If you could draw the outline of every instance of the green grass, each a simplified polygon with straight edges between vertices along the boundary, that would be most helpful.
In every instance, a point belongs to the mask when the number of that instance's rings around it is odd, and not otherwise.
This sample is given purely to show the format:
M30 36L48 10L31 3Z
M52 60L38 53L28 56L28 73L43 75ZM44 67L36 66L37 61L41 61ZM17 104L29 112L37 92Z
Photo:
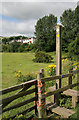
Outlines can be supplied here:
M18 70L23 71L21 72L25 74L31 72L29 73L35 72L33 73L38 72L39 72L41 68L43 68L47 67L48 64L50 64L50 63L46 64L48 63L34 63L32 60L34 57L34 53L33 53L27 52L29 53L3 53L2 56L2 88L7 88L7 87L15 85L17 82L15 78L15 74L13 73L16 71L20 71Z
M51 52L47 54L53 55L51 56L54 58L52 62L53 63L35 63L31 60L34 58L34 53L30 52L26 52L28 53L2 53L2 88L7 88L13 86L17 84L17 80L15 76L15 72L20 70L21 72L22 70L22 73L26 74L30 72L30 73L34 73L39 72L41 68L45 69L45 67L49 66L47 65L54 63L52 64L56 64L56 52ZM12 115L21 111L22 110L28 108L26 107L31 105L32 104L27 104L29 105L25 105L24 107L21 108L23 109L19 108L16 110L12 110L9 112L5 112L7 113L3 115ZM69 63L65 62L64 63L62 66L63 70L62 72L63 74L68 73L68 68L67 64ZM68 79L63 79L62 82L62 86L66 86L68 83ZM22 98L19 98L19 99L12 102L11 105L22 101ZM67 55L67 54L63 52L62 55L64 57L68 56ZM27 97L23 97L23 100L26 100ZM76 77L75 77L73 82L76 82ZM10 95L13 95L14 91L13 93L8 94ZM28 98L33 97L32 96L32 95L29 97L28 95ZM77 115L75 113L75 115L73 117ZM77 106L76 110L78 108ZM75 89L77 88L76 86ZM34 104L33 102L32 105Z

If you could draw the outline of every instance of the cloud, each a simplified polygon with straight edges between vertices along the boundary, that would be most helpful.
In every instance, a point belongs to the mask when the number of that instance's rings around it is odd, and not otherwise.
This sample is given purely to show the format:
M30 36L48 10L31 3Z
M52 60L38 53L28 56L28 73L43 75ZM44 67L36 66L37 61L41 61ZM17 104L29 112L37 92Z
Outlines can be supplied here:
M0 0L0 1L5 2L77 2L79 0Z
M17 2L12 3L10 2L8 3L2 3L2 14L5 16L12 17L10 18L15 18L20 20L24 20L37 19L40 17L44 16L45 15L49 15L47 14L51 13L58 16L59 15L60 15L63 10L71 7L73 9L75 5L76 7L76 2L75 4L73 3L26 3L24 2L20 3L22 2L16 3Z
M75 3L71 2L47 2L49 3L45 2L38 2L40 3L36 2L35 3L33 2L3 2L1 3L0 4L1 7L2 5L2 8L0 7L0 14L4 15L6 19L5 20L3 16L2 25L2 30L3 35L18 34L26 34L27 36L34 35L34 33L35 25L38 19L41 18L46 15L53 14L59 18L59 17L64 11L65 10L69 8L75 9L76 5L77 7L76 1ZM1 35L1 31L0 29L0 33ZM1 21L0 23L1 25ZM1 26L0 28L1 30ZM15 19L17 20L14 20Z
M33 36L34 27L35 21L21 22L17 23L13 22L9 22L5 20L3 20L2 25L2 32L5 37L5 33L6 35L10 35L14 34L12 35L17 34L17 35L22 34L20 35L24 34L23 35L25 34L27 36L31 36L29 35Z

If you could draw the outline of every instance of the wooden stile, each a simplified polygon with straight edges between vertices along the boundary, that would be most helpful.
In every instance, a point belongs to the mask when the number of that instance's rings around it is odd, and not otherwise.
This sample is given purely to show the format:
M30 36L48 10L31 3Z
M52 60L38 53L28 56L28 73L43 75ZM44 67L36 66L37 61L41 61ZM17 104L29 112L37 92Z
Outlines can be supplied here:
M3 99L2 102L0 99L0 108L4 108L2 110L2 112L4 112L20 107L29 103L35 101L35 105L17 114L26 114L26 113L31 111L34 110L35 110L35 114L39 113L38 114L38 118L44 118L42 119L46 118L46 97L48 97L52 95L58 95L60 94L58 93L62 93L62 92L74 87L79 85L79 82L72 84L72 76L77 73L79 73L79 70L71 71L67 74L62 75L58 75L44 78L44 69L42 69L41 68L40 73L37 74L37 79L30 81L27 82L19 85L10 87L1 91L0 92L4 93L2 94L6 94L6 93L20 89L22 89L19 92L14 95L11 96ZM63 78L67 78L65 77L69 77L69 81L68 85L62 88L57 89L53 90L55 91L49 92L45 94L45 82L46 82L59 79ZM34 93L35 91L35 97L33 97L17 104L11 106L6 108L4 107L6 106L11 102L16 99L20 97L28 95L32 93ZM74 108L76 104L77 103L73 101L76 101L76 97L73 97L72 101L72 105ZM33 85L35 85L35 88L28 90L26 90L32 86ZM11 118L13 119L16 115L13 116L7 119L8 120ZM58 96L57 97L57 99L59 99ZM1 111L0 114L2 114Z

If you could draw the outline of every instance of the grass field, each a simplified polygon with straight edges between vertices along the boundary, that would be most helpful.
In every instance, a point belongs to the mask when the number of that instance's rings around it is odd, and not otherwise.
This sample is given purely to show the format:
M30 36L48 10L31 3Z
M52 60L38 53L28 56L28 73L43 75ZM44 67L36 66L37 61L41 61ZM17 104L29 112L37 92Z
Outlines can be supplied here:
M3 53L2 56L2 87L4 88L15 85L17 81L16 81L14 73L16 71L20 71L18 70L23 71L21 72L25 74L31 72L29 73L36 72L40 71L41 68L45 68L49 63L48 64L46 63L35 63L31 60L34 58L34 53Z
M35 63L31 60L34 58L34 53L30 52L26 53L2 53L2 88L6 88L17 84L17 80L15 76L15 72L20 70L21 71L25 74L30 72L30 73L34 72L33 73L39 72L41 68L45 69L49 64L56 64L56 53L54 52L48 53L54 58L52 62L53 63ZM62 73L68 73L68 71L67 62L65 62L62 67L63 69ZM68 81L64 79L62 83L64 85L65 85L69 82ZM64 53L62 54L63 58L65 56L66 58L66 55L68 54ZM9 114L14 114L15 110L14 113L12 110ZM25 107L21 108L23 109L27 107L26 105ZM17 100L19 101L23 100L21 99ZM17 112L20 110L21 109L18 109ZM77 115L75 113L75 115L73 117ZM23 99L25 99L24 96ZM16 102L17 101L13 102L16 103ZM7 115L8 113L8 112L6 113ZM76 83L75 79L74 80Z

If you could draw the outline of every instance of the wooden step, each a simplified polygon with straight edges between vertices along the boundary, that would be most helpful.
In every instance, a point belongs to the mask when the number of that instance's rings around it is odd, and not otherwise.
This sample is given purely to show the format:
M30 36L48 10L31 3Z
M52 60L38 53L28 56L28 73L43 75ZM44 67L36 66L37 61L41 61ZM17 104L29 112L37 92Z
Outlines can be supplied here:
M75 108L76 106L76 102L79 102L79 91L74 90L70 89L67 90L62 93L66 95L72 96L72 107Z
M51 111L59 115L63 118L69 118L73 113L74 115L75 111L73 111L64 107L59 107L59 106L55 108L50 109L52 110Z
M75 111L68 109L67 108L58 106L54 103L52 103L46 100L46 106L47 110L49 110L54 113L59 115L63 118L69 118L73 113L74 115ZM53 115L53 114L52 113L52 115Z
M70 96L79 96L79 91L74 90L70 89L67 90L63 92L63 93Z

